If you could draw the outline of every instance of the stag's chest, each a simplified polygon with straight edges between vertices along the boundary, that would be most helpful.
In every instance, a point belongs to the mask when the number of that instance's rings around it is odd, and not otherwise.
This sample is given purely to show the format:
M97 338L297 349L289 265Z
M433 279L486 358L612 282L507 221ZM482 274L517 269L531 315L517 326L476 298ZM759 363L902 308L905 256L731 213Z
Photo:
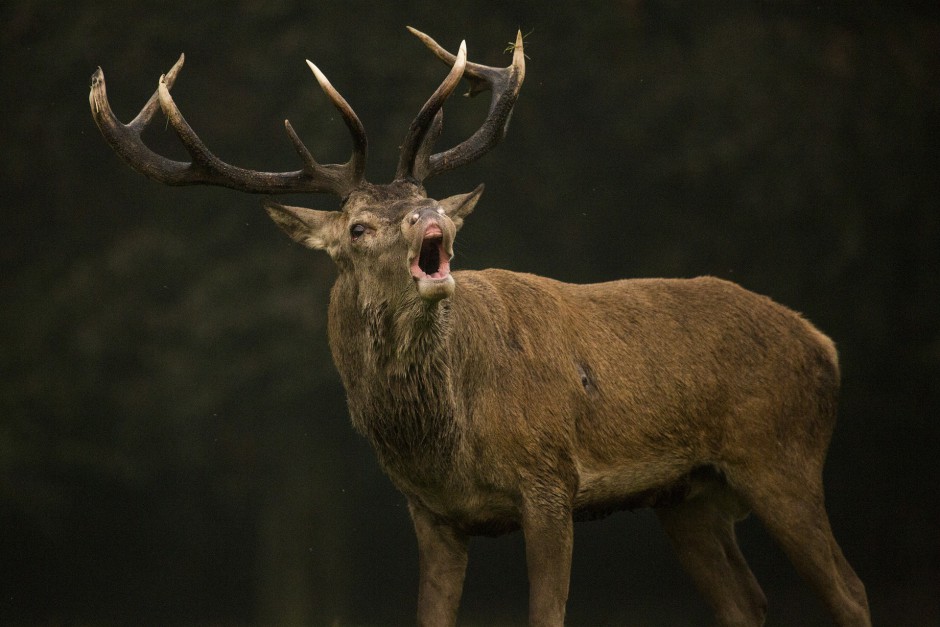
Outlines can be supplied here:
M466 422L448 384L437 381L429 388L425 379L398 381L393 376L365 394L348 400L354 426L370 441L381 467L396 487L411 501L468 533L476 535L498 535L518 528L518 500L486 466L480 464Z
M517 527L516 501L508 491L502 489L478 458L478 448L473 442L466 399L459 392L455 367L449 360L449 348L445 325L421 323L412 327L396 323L395 316L379 308L353 313L333 302L330 313L330 337L334 360L346 387L348 404L353 425L371 444L383 469L398 489L412 501L461 528L477 533L497 534Z
M380 383L378 388L356 398L349 398L349 408L354 427L370 441L382 465L399 473L417 476L431 475L436 476L449 473L459 453L461 437L454 424L453 406L438 395L423 393L419 386L406 393L393 392Z
M367 336L357 350L342 354L336 360L346 387L348 403L353 426L371 442L381 464L388 474L419 485L433 485L452 473L461 452L462 439L457 410L447 364L438 356L429 354L423 359L403 359L399 356L376 350Z

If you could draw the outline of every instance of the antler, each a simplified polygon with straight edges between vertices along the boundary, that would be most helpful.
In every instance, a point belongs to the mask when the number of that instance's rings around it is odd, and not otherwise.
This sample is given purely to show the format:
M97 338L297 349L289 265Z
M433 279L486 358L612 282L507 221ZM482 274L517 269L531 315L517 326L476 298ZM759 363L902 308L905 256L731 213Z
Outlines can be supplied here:
M352 109L315 65L307 61L321 87L341 114L353 140L353 154L346 164L319 164L299 138L289 122L285 120L287 133L304 164L301 170L289 172L263 172L241 168L224 162L211 153L185 120L170 95L170 90L184 62L183 54L169 72L161 77L156 91L133 120L125 125L115 117L108 102L103 71L99 67L92 77L89 98L92 114L99 129L114 151L132 167L150 178L169 185L185 185L202 184L217 185L247 192L273 194L281 193L328 192L343 197L363 181L367 148L367 139L363 125ZM190 156L191 162L175 161L159 155L144 144L141 135L151 121L158 108L162 109Z
M420 163L418 157L422 157L421 161L426 161L433 143L439 135L442 121L442 107L444 102L451 94L459 82L467 65L466 56L466 42L462 41L452 68L442 83L423 106L413 121L401 147L400 159L396 173L396 180L410 178L420 181L426 176L426 163Z
M409 31L416 36L439 58L448 65L453 65L453 69L444 83L426 104L415 119L403 146L396 179L409 177L419 181L466 164L478 159L494 147L505 137L513 108L525 76L525 59L522 34L519 30L513 48L513 59L511 65L505 68L496 68L465 61L465 50L464 43L456 56L448 52L427 35L409 26ZM461 73L472 84L466 95L473 96L488 89L493 91L488 114L480 128L465 141L445 151L431 154L432 145L439 135L442 119L442 105L450 91L437 102L435 100L459 66L464 66ZM437 108L432 109L432 101Z

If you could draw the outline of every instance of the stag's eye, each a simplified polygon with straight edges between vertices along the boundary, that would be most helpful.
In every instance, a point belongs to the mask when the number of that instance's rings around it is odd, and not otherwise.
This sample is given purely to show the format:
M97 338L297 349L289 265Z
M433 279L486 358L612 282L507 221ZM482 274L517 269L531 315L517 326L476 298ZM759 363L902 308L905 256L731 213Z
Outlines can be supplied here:
M350 235L353 240L357 240L367 231L367 227L361 224L357 223L350 226Z

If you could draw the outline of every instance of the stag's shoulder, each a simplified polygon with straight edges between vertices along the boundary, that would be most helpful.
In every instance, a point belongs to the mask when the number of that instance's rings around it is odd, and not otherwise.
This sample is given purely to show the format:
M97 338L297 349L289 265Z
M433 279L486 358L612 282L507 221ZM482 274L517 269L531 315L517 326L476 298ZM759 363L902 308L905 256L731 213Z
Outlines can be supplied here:
M528 273L493 268L482 270L466 270L454 272L455 279L462 288L474 292L505 293L554 293L564 289L568 284L550 278Z
M484 310L493 315L524 317L537 313L546 313L565 305L567 284L551 279L532 274L496 269L460 271L453 273L457 284L455 302L464 307L476 310Z

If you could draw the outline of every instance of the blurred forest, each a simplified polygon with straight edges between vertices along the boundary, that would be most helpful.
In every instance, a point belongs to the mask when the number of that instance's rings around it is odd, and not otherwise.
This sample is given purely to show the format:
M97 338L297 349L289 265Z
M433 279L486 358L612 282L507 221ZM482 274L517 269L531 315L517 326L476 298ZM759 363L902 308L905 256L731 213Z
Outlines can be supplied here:
M390 181L407 124L447 71L404 27L413 24L453 50L465 37L471 60L506 66L505 48L519 27L527 36L528 71L507 140L484 160L431 181L431 195L462 193L485 181L488 189L457 242L456 268L504 267L581 283L626 277L718 275L804 312L840 346L844 398L826 472L828 506L837 539L868 588L876 625L940 625L940 423L940 14L935 3L758 1L450 2L239 0L232 2L12 1L0 5L0 190L3 204L0 248L0 624L409 624L414 617L418 559L404 500L381 473L371 451L349 426L343 391L329 355L324 327L333 263L287 240L254 198L219 188L169 188L147 180L120 161L102 140L88 112L89 76L101 64L116 114L126 122L135 115L181 52L187 60L173 93L188 120L217 156L262 171L299 168L281 123L288 117L321 162L344 161L350 148L346 130L302 61L312 58L356 109L370 136L369 180ZM569 613L571 625L701 625L712 620L648 511L578 525ZM520 535L473 541L461 620L469 624L524 623L527 583ZM820 605L756 521L741 524L741 546L770 599L768 625L828 625ZM488 103L485 97L450 101L442 146L476 129ZM146 139L170 157L186 154L159 118ZM332 197L300 197L287 201L335 209Z

